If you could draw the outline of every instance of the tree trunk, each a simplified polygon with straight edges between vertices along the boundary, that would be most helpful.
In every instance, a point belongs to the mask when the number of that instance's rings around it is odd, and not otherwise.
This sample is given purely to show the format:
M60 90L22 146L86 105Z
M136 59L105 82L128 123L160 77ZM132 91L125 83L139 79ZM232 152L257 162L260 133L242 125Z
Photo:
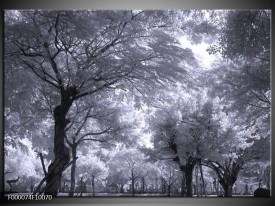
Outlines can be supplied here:
M125 185L121 184L120 189L120 193L124 193L124 186Z
M71 146L72 156L73 160L71 168L71 179L70 183L71 182L69 194L69 197L73 197L74 195L75 187L75 183L76 179L75 181L76 164L76 158L77 160L76 154L77 156L76 151L76 146L73 142L72 148Z
M186 183L187 193L187 197L193 197L192 186L192 181L193 177L192 172L193 174L193 169L192 167L190 168L187 167L187 168L185 172Z
M16 179L9 180L5 181L9 184L10 188L10 191L13 191L13 187L12 184L16 183L19 179L19 177Z
M64 141L66 136L66 132L65 130L66 126L70 121L66 119L66 115L70 108L72 104L73 100L73 94L71 87L66 90L61 90L61 104L55 107L54 112L55 129L54 140L54 161L49 165L48 170L48 175L46 179L45 194L47 195L51 195L56 198L61 180L62 174L65 169L66 165L70 162L70 149L66 146Z
M94 179L94 175L92 175L92 189L93 197L95 197L95 188Z
M81 177L80 182L80 197L82 197L83 189L83 177Z
M132 179L131 177L132 181L132 195L134 198L135 194L135 189L134 185L135 183L134 178L134 174L132 169Z
M198 187L199 183L198 174L198 168L196 165L195 170L195 176L196 184L194 188L194 193L195 193L198 198L199 196L199 192Z
M63 185L62 192L66 193L64 192L67 192L65 190L66 186L66 182L64 180Z
M30 187L30 192L33 193L34 189L34 187L35 183L34 183L32 178L29 180L31 180Z
M171 193L171 185L169 183L167 186L167 196L170 197Z
M229 184L225 184L227 185L223 185L224 193L224 197L232 197L232 190L233 186Z
M161 182L162 186L161 184L162 187L162 194L165 194L166 192L166 184L164 179L162 177Z
M145 178L143 176L142 181L142 194L146 193L145 192Z
M207 196L205 186L204 176L203 175L202 166L201 162L199 162L200 172L201 177L202 181L202 191L205 196L206 198Z
M182 176L181 189L181 196L184 197L185 189L185 175L183 172L182 174L183 178Z

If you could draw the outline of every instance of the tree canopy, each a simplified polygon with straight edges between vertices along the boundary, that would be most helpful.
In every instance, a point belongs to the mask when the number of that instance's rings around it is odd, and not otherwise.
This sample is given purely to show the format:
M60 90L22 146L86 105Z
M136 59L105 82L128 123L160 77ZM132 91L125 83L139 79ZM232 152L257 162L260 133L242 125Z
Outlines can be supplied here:
M270 77L270 10L83 10L79 11L59 10L7 10L4 14L4 65L5 91L4 110L5 130L4 139L6 192L25 192L37 194L94 196L102 195L139 196L151 195L168 196L186 196L214 194L228 196L237 195L238 190L247 195L258 186L270 189L270 106L271 100ZM15 164L19 158L23 158L26 164Z

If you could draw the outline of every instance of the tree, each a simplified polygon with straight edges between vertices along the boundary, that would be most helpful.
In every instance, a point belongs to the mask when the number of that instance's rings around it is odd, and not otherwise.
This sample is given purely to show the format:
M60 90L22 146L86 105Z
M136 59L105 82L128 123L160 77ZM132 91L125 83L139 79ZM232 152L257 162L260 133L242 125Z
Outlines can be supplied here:
M108 162L108 167L109 171L111 171L108 176L105 180L106 181L105 188L106 186L106 191L110 192L110 190L109 191L108 187L115 186L115 191L119 193L124 193L125 191L125 186L129 181L129 179L127 175L125 175L124 171L119 167L113 163L112 162ZM114 191L112 190L111 190L112 193Z
M219 23L218 28L220 29L218 42L209 47L209 52L213 54L221 54L223 58L214 65L214 69L204 72L201 78L207 85L211 85L207 91L213 98L217 97L221 98L220 105L224 108L221 110L227 114L225 115L233 120L235 125L239 125L236 131L239 131L235 134L239 140L244 138L240 131L244 133L248 133L247 137L249 141L253 142L253 136L258 136L264 144L270 138L270 11L266 10L257 10L253 11L226 11L224 14L224 21ZM220 158L219 163L215 163L210 166L219 173L223 174L219 180L223 187L225 192L225 196L232 196L232 188L242 167L248 162L253 161L258 151L261 156L263 150L258 150L252 146L245 149L239 148L239 144L247 146L247 143L236 142L230 143L233 147L226 153L224 149L224 155L225 159ZM235 138L230 134L232 140ZM254 152L249 151L251 148Z
M270 24L271 10L249 10L237 11L231 10L224 13L225 18L224 22L220 21L220 29L219 38L216 44L211 46L208 51L215 53L219 52L226 58L230 59L243 58L252 58L261 59L269 61L270 49Z
M119 152L115 157L115 161L116 165L121 164L122 168L121 168L120 172L122 172L128 177L128 181L130 181L131 191L133 198L135 195L136 191L135 186L137 182L138 179L145 175L147 171L143 169L146 168L145 163L144 164L145 157L139 150L135 148L127 149L125 147L125 149Z
M158 159L170 159L177 163L186 182L187 192L187 196L192 196L192 185L193 169L198 162L200 163L203 158L210 155L212 150L220 142L217 138L217 130L219 126L216 120L213 119L213 105L209 100L202 104L198 100L195 108L182 101L178 100L175 105L171 106L170 108L157 111L153 120L149 120L152 122L153 142L154 146L153 151L149 152Z
M173 192L173 188L176 186L180 179L179 176L182 176L177 164L174 162L163 162L159 164L160 168L160 174L162 181L162 183L165 184L161 186L166 190L162 191L168 194L167 195L169 198Z
M76 172L76 176L81 177L85 179L87 184L90 183L91 185L92 192L92 196L95 197L95 189L101 180L102 181L107 177L108 173L108 171L105 162L100 161L100 159L99 158L95 156L94 151L92 151L90 150L86 155L82 154L79 159L79 165L77 168Z
M23 73L34 78L38 89L35 93L39 98L42 94L41 87L45 87L47 98L51 92L54 100L52 113L54 121L54 159L48 168L48 173L46 180L45 194L56 196L60 184L62 173L70 161L70 150L64 143L66 136L66 128L71 121L66 116L74 103L87 97L105 94L112 94L116 91L122 91L127 89L135 93L139 92L142 96L151 95L156 88L166 86L169 81L184 78L185 70L178 66L183 62L190 65L194 60L191 50L178 48L176 39L167 33L167 28L163 27L163 23L171 20L167 12L141 11L81 11L77 12L65 11L5 11L5 40L6 68L15 68L16 72ZM160 16L162 24L158 24Z
M242 116L243 122L249 126L254 124L261 125L262 131L268 134L270 130L270 100L271 96L270 87L270 22L271 12L268 10L255 10L251 11L227 11L225 14L225 21L220 27L219 39L217 43L209 48L210 53L220 53L223 57L222 62L217 63L214 70L207 72L208 79L207 83L211 83L213 86L211 91L212 95L218 96L222 99L225 106L224 109L228 112L234 112L236 116Z
M268 149L270 144L269 138L264 138L262 137L258 138L244 137L238 136L242 133L231 130L227 137L225 138L223 143L218 149L218 151L222 151L219 156L216 152L216 158L206 159L206 166L212 168L216 173L218 177L219 182L222 186L224 190L224 197L232 197L232 188L236 181L241 170L243 169L244 165L252 161L258 160L265 161L269 160L269 156L270 154ZM245 144L240 141L242 138L246 139L245 142L250 144Z
M71 184L69 196L73 196L75 188L75 172L76 168L77 152L79 145L83 142L92 141L110 145L123 140L124 136L122 134L118 135L120 129L121 132L123 128L122 121L119 121L118 114L118 109L114 108L111 108L111 102L104 103L97 100L98 106L91 102L87 103L90 107L82 109L78 104L75 109L76 111L72 121L68 127L67 132L69 137L66 137L66 141L71 149L72 156L71 177Z

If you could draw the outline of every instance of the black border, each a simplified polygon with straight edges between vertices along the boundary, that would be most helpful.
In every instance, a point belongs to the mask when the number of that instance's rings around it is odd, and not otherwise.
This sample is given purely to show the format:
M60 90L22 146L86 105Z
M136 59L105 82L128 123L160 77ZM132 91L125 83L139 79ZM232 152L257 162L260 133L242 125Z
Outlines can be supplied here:
M4 91L3 76L3 41L3 14L5 9L272 9L271 2L273 1L265 0L258 1L246 0L166 0L63 0L49 0L45 1L31 0L9 0L1 3L1 30L0 35L2 40L0 47L0 58L1 62L0 83L1 87L0 92L0 96L3 98ZM26 205L43 203L49 205L65 204L74 205L84 204L95 205L107 205L111 204L118 205L207 205L247 205L251 206L258 205L269 205L275 198L273 193L273 196L269 198L80 198L58 198L48 202L32 201L15 201L5 202L5 204L13 203ZM0 104L0 113L2 118L0 120L0 130L1 134L0 143L0 191L2 194L3 188L3 128L3 99L1 99ZM272 59L271 70L271 84L272 100L274 95L274 85L272 81L273 77L275 74L272 70L273 61ZM272 177L274 174L274 164L273 152L272 155ZM271 140L271 147L274 148L275 144L273 140ZM272 120L274 116L273 103L272 103ZM273 51L274 45L271 40L272 51ZM272 19L272 29L274 24L273 17ZM272 184L272 191L274 191L274 184ZM273 121L271 122L271 129L273 125ZM272 30L272 40L274 35ZM271 137L273 137L273 128L272 133ZM0 201L2 203L2 198Z

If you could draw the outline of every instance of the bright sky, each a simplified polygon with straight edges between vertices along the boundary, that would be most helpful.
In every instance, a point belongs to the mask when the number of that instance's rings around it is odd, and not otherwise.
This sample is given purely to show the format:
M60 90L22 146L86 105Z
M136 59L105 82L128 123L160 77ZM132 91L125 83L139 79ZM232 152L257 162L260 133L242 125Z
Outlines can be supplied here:
M209 55L207 51L206 51L209 46L210 45L204 42L203 42L199 44L191 44L191 42L184 36L182 36L179 41L181 42L183 48L188 48L192 50L196 59L202 67L204 69L209 69L211 68L211 64L216 60L217 60L217 56L215 55Z
M193 44L184 36L182 36L179 40L183 48L188 48L192 50L196 59L201 67L201 69L211 69L211 65L218 59L218 56L216 55L208 55L210 54L206 51L209 46L210 45L204 42L203 42L199 44ZM151 135L149 134L144 134L142 130L142 127L143 129L145 125L144 118L144 114L142 114L139 112L138 111L136 115L139 116L140 120L142 123L141 127L139 132L141 133L141 144L145 145L147 147L151 147L153 146L150 140ZM183 95L185 94L180 94Z

